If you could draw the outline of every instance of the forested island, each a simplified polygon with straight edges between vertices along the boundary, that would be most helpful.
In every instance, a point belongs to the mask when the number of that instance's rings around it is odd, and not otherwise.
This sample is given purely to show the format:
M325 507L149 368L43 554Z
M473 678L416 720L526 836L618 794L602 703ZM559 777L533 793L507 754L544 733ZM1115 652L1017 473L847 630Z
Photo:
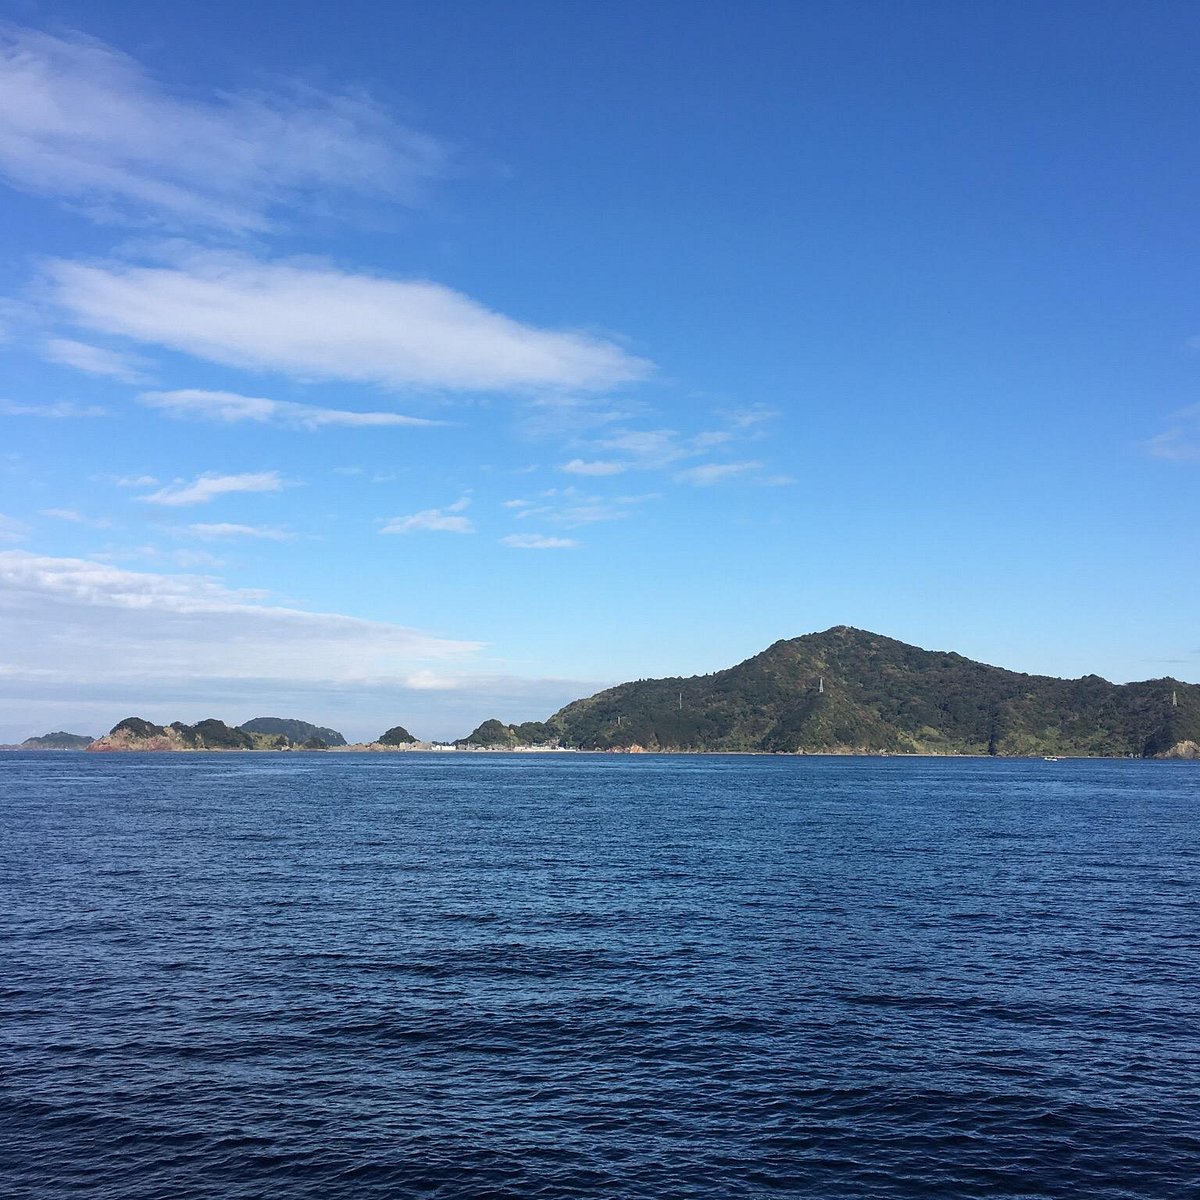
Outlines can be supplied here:
M148 750L349 750L382 752L412 750L571 750L625 752L741 752L811 754L926 754L1020 756L1200 757L1200 685L1165 679L1116 685L1094 675L1072 680L1024 674L976 662L952 652L930 651L873 633L842 626L777 643L734 667L707 675L633 681L572 702L545 720L510 724L492 718L454 743L424 743L396 724L372 742L349 745L338 731L287 718L257 718L234 728L216 719L159 726L138 717L127 718L85 748L95 751Z

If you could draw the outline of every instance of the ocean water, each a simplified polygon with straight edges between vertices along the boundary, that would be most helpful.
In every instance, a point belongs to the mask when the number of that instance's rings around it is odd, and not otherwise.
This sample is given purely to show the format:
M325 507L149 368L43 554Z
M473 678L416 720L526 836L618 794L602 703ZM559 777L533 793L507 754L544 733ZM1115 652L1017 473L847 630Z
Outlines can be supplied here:
M1200 766L1188 763L606 756L87 755L0 754L0 1194L5 1197L208 1198L955 1197L1187 1198L1200 1197Z

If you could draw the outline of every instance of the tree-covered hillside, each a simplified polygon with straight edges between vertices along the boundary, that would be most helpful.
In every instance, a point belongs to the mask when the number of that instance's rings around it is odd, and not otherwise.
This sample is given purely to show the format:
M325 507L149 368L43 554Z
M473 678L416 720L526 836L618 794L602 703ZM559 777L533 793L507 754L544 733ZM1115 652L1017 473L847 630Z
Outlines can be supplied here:
M339 732L330 728L317 726L308 722L296 719L272 717L259 717L243 723L238 728L249 733L286 737L291 742L299 744L316 738L330 747L347 746L346 738Z
M624 684L568 705L549 720L564 745L593 749L640 747L668 750L819 752L919 752L1017 754L1160 755L1183 743L1200 741L1200 686L1162 680L1116 686L1094 675L1073 681L1027 675L975 662L954 653L928 651L885 637L844 626L778 643L737 666L705 676L640 681Z

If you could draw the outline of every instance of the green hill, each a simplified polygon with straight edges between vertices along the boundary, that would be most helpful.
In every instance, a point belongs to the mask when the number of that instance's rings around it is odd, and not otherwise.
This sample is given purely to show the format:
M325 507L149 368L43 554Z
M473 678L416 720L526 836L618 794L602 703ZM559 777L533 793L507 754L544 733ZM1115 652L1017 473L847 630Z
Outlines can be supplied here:
M248 733L286 737L290 742L302 743L316 739L331 747L347 746L346 738L338 731L324 727L320 727L302 720L272 717L259 717L243 723L238 728Z
M90 736L73 734L61 731L55 731L40 736L30 737L20 744L20 748L28 750L83 750L94 740Z
M386 745L404 745L416 743L417 739L401 726L395 726L387 730L376 739L379 744Z
M512 749L519 746L542 745L556 743L559 739L559 728L548 722L526 722L516 725L506 725L495 718L484 722L465 738L457 740L452 744L461 748L481 748Z
M1028 675L978 663L953 653L929 651L872 633L843 626L778 643L738 665L709 675L629 682L568 705L548 720L564 745L582 748L717 751L960 753L1015 755L1189 755L1188 743L1200 743L1200 686L1167 679L1115 686L1095 675L1073 680ZM474 741L491 722L463 741Z

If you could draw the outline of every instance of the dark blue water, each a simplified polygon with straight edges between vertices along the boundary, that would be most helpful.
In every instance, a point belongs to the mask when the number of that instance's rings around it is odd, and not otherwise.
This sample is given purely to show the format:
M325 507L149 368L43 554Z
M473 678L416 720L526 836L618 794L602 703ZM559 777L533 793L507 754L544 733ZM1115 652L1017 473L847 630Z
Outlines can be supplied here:
M0 754L0 1195L11 1198L512 1197L1198 1197L1200 1174L1200 766L1183 763L637 757Z

